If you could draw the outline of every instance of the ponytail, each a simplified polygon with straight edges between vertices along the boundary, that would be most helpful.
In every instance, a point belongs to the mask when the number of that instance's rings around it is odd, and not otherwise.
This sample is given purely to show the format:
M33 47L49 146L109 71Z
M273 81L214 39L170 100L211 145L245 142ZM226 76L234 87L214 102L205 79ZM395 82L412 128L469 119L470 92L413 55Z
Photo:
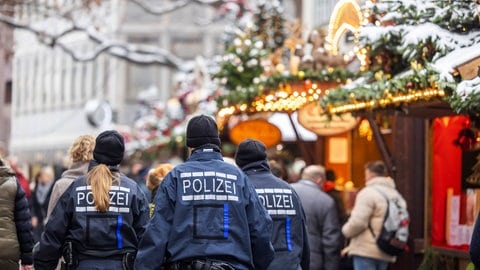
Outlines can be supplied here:
M107 166L103 164L99 164L90 170L87 175L87 183L90 183L92 190L95 207L101 212L105 212L109 209L110 199L109 191L112 184L113 174Z

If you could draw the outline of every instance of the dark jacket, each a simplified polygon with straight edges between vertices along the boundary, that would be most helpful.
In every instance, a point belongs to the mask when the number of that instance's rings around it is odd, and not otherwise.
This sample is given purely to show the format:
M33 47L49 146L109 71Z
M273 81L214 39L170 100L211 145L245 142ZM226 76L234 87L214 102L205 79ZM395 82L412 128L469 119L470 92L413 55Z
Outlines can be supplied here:
M32 193L30 199L30 205L31 215L37 218L37 226L33 229L34 239L35 242L39 241L41 235L45 228L44 224L46 223L47 214L48 210L48 206L51 194L53 189L54 183L51 183L45 198L44 202L39 201L37 196L39 184L37 180L35 188Z
M200 258L206 258L228 262L237 270L250 269L266 269L275 255L270 240L272 229L272 221L260 202L252 184L248 182L243 172L238 168L223 161L221 154L216 146L207 146L195 149L187 161L177 166L166 175L159 188L155 200L156 207L140 245L135 264L135 269L159 269L162 264Z
M94 205L91 187L86 184L85 177L81 177L73 182L60 198L50 217L40 241L38 252L34 253L35 263L35 269L54 269L61 255L62 246L66 240L72 241L78 255L84 258L95 257L100 259L111 256L116 256L136 251L139 242L143 235L148 218L148 204L147 199L134 181L122 175L119 185L112 185L110 189L110 209L106 212L98 212Z
M266 160L254 162L242 167L248 178L254 185L261 201L273 220L273 227L272 242L275 249L275 258L269 266L268 270L289 269L294 270L298 269L309 270L310 258L308 239L308 234L306 230L306 218L299 197L290 185L272 174Z
M308 180L302 180L291 185L300 197L307 220L307 226L310 250L310 269L323 269L327 270L334 269L338 269L340 248L342 244L340 228L338 222L336 206L332 198L325 193L314 183Z
M29 206L24 192L15 176L14 172L10 168L5 166L0 166L0 211L2 214L2 222L0 222L0 268L7 270L12 269L19 270L18 262L19 258L24 265L32 264L32 260L33 236Z
M472 262L475 266L475 269L480 269L480 219L477 215L477 218L473 229L469 250L470 258ZM480 217L480 212L479 215Z

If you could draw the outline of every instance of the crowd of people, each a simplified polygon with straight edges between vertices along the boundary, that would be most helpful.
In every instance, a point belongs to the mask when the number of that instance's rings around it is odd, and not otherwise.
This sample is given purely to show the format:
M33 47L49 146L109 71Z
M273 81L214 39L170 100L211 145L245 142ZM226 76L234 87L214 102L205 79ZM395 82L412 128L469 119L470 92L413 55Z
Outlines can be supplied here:
M88 135L79 136L72 144L68 154L72 162L57 181L50 167L42 168L35 176L35 187L31 193L26 179L13 163L0 158L0 204L5 221L0 223L0 269L158 269L174 270L261 269L357 269L386 269L396 258L385 253L375 245L375 235L379 235L387 207L381 194L377 194L374 187L380 187L391 196L400 197L383 161L368 162L365 167L366 187L360 191L352 211L347 213L343 200L332 182L335 178L334 172L320 165L307 165L300 171L298 181L291 183L285 182L285 171L275 162L268 159L265 144L249 138L238 145L233 163L224 161L217 125L212 117L200 114L190 119L186 129L186 145L190 151L186 161L177 165L162 163L150 169L140 166L128 174L122 173L119 168L125 154L124 138L117 131L107 130L95 137Z

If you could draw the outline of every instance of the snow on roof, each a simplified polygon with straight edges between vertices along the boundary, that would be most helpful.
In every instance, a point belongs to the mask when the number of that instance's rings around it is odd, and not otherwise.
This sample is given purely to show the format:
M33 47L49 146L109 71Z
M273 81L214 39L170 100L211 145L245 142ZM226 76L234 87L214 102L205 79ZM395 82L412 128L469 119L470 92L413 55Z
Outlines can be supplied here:
M475 94L479 92L480 92L480 76L479 78L478 76L471 80L465 80L458 84L456 91L459 96L463 98L464 101L468 95Z
M452 73L455 68L467 62L480 56L480 43L476 43L471 46L462 48L458 48L454 50L445 56L441 58L434 62L434 68L438 70L440 74L447 73Z

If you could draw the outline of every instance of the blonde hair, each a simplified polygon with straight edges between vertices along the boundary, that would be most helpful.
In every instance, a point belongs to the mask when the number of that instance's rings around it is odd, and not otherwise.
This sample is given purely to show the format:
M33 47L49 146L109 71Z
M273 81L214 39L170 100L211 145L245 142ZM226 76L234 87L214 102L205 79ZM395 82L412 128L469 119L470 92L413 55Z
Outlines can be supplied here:
M118 175L116 174L114 175L107 166L103 164L99 164L90 170L87 175L87 184L91 184L93 196L95 206L99 212L105 212L109 209L110 199L109 191L114 179L118 182Z
M168 163L162 163L164 164L159 164L156 168L149 170L147 177L147 187L149 190L153 190L158 187L165 176L173 169L173 165L172 165Z
M69 155L71 158L73 162L84 162L89 161L93 159L93 152L95 145L95 137L94 137L90 135L82 135L75 139L75 140L69 150Z

